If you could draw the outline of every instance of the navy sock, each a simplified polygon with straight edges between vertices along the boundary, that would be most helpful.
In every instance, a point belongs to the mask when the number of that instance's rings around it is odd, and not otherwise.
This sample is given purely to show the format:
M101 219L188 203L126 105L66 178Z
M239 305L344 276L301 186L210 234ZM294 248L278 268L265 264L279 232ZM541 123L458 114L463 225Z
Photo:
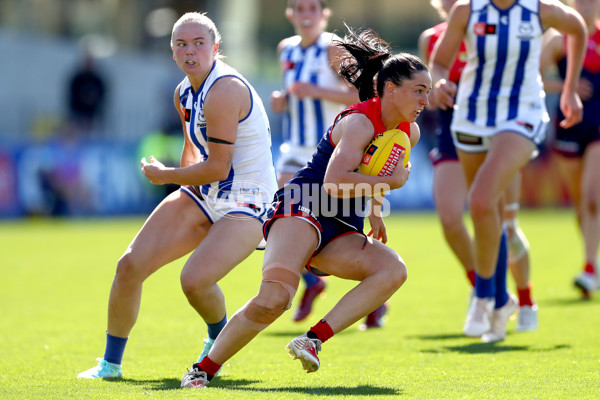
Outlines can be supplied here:
M313 274L307 272L302 275L303 278L307 287L313 286L313 285L317 284L320 278Z
M488 278L482 278L479 274L475 273L475 291L476 297L481 298L495 298L495 276Z
M208 332L208 337L211 339L215 340L227 322L227 315L225 315L225 316L220 322L213 324L207 324Z
M122 362L123 355L128 338L122 338L111 335L107 333L106 346L104 356L104 360L111 363L120 365Z
M495 286L496 290L495 299L495 308L497 309L505 305L508 300L506 281L508 265L508 250L507 233L504 229L501 237L495 275Z

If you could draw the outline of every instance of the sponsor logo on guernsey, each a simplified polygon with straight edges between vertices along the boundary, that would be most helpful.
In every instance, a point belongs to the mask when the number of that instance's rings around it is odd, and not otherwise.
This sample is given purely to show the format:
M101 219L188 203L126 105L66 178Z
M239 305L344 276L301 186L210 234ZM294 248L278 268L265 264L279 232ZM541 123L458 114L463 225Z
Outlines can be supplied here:
M458 142L467 145L481 145L482 143L482 138L480 137L475 136L462 133L457 133L456 136Z
M191 109L184 108L184 116L185 122L190 122L191 114Z
M299 205L298 208L298 210L304 213L309 215L312 219L316 219L316 218L311 209L308 208L301 205Z
M285 60L284 62L283 60L282 67L283 71L293 70L295 67L295 63L289 60Z
M484 36L488 34L496 34L496 25L494 24L487 24L483 22L479 22L474 24L474 26L473 30L476 36Z
M533 131L534 126L532 124L522 121L516 121L517 124L522 126L524 127L531 132L532 131Z
M398 144L394 144L391 152L382 169L377 176L388 176L392 173L399 161L401 152L406 149L404 147Z

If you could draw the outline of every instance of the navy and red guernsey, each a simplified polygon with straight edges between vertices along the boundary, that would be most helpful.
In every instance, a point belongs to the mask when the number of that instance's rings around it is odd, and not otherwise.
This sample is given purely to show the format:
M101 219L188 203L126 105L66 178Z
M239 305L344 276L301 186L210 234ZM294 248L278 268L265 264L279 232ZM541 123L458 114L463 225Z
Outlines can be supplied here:
M295 216L304 218L314 225L320 233L320 248L324 247L328 242L340 236L353 232L363 233L364 220L368 197L346 198L335 198L326 193L323 187L325 173L335 146L331 139L331 133L337 122L346 116L355 113L361 113L367 116L375 128L373 138L387 130L381 119L381 102L377 96L369 100L349 106L337 116L334 123L321 139L312 158L305 167L298 171L292 180L276 193L274 203L275 208L271 217L265 224L264 230L267 237L272 222L275 218L287 216ZM410 123L402 123L397 127L410 135Z

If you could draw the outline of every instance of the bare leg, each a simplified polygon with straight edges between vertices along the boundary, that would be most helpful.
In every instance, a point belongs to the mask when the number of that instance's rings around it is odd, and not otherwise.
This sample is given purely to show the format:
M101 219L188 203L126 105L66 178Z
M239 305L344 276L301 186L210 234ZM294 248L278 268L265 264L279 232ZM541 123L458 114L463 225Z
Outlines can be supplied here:
M518 290L523 290L529 287L530 280L530 275L529 252L525 238L518 237L523 233L516 231L519 229L517 219L520 197L521 173L519 172L511 182L505 192L505 197L503 219L507 229L509 246L509 267Z
M110 293L108 313L108 333L113 336L124 337L128 336L136 321L139 310L143 283L146 278L163 266L187 254L194 249L203 238L210 227L210 223L190 198L180 191L176 191L167 197L152 213L120 259Z
M476 271L482 278L490 278L494 273L498 255L499 243L502 230L502 220L499 211L503 193L510 182L517 173L529 160L530 155L534 148L533 143L517 134L509 132L504 132L493 137L488 155L466 153L459 151L461 161L468 185L470 182L469 208L475 232Z
M473 271L475 267L475 260L472 240L468 231L464 223L464 215L467 193L467 189L461 166L458 162L448 161L444 161L437 165L434 170L434 198L437 210L442 226L446 241L466 272Z
M260 221L237 214L222 218L213 225L204 239L187 261L181 273L181 285L189 303L207 323L216 323L222 320L226 314L224 293L216 283L254 251L262 236Z
M581 222L581 226L584 238L586 262L596 262L595 268L598 268L597 262L599 243L600 245L600 145L600 141L596 141L588 146L584 155L583 169L583 173L581 181L582 187ZM596 276L600 272L596 270Z
M251 303L258 305L267 313L272 312L283 311L292 301L288 293L277 283L263 281L260 286L259 293L230 319L225 327L220 333L209 354L209 359L218 364L222 364L234 355L247 344L263 329L275 320L269 322L267 319L262 320L254 315L247 316L247 309L252 307ZM296 218L281 218L274 222L271 228L263 264L265 267L275 264L285 266L299 276L316 246L318 240L315 228L306 222Z

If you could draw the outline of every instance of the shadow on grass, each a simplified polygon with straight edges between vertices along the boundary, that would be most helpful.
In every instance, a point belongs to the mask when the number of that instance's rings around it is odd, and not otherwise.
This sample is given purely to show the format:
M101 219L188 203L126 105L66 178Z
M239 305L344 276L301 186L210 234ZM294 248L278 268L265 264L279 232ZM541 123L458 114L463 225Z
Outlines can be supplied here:
M570 345L562 344L555 345L547 348L531 348L530 346L510 345L504 345L496 343L471 343L460 346L445 346L441 348L433 349L426 349L421 351L425 353L433 353L454 352L470 354L497 353L515 351L542 352L554 351L563 349L570 348Z
M407 336L407 339L434 340L443 340L460 339L465 337L466 336L462 333L454 333L450 334L437 334L421 335Z
M393 396L402 394L402 391L394 388L382 387L367 385L360 385L356 387L337 386L331 387L317 387L313 386L305 387L277 387L265 388L243 387L248 385L240 381L220 380L212 387L218 387L224 389L253 392L278 393L301 393L309 395L324 396Z
M139 380L135 379L118 379L117 381L137 386L141 386L148 390L156 390L154 391L180 389L181 379L173 378L164 378L162 379L143 379ZM228 388L232 387L245 386L253 384L261 381L244 379L233 380L216 378L210 386Z
M583 299L578 297L569 297L567 298L558 298L546 300L540 302L540 306L557 307L563 307L582 306L595 305L599 303L600 301L598 298L587 299Z
M291 339L296 337L302 335L307 332L308 329L300 329L296 331L287 330L289 331L266 331L260 333L264 336L279 337L289 337L291 341ZM362 333L362 331L355 329L346 329L342 331L335 334L337 337L350 334L358 333Z

